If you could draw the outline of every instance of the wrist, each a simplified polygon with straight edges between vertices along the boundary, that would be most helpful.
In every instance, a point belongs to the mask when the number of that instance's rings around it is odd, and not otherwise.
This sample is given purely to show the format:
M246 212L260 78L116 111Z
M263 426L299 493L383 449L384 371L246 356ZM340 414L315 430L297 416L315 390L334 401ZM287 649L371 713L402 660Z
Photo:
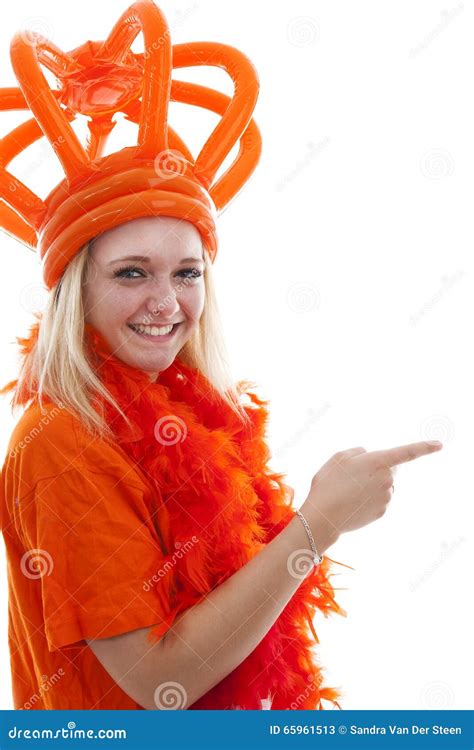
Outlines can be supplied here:
M307 501L304 502L300 509L310 529L319 555L323 555L327 549L333 545L338 539L340 535L339 531L325 514L320 511L315 509L313 505L308 506ZM311 543L301 518L297 515L295 520L299 521L307 538L308 547L311 551Z

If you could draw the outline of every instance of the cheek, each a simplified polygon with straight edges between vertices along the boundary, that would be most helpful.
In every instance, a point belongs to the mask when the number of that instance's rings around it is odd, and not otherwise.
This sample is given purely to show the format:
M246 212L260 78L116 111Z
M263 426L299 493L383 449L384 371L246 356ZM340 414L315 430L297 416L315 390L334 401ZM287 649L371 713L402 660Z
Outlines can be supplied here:
M112 321L120 321L129 318L139 304L139 300L136 291L115 285L96 283L94 288L88 291L86 295L87 304L90 311L90 318L99 322Z
M205 291L204 284L201 283L194 288L186 290L179 301L182 308L186 313L188 317L197 322L201 316L203 310L205 297Z

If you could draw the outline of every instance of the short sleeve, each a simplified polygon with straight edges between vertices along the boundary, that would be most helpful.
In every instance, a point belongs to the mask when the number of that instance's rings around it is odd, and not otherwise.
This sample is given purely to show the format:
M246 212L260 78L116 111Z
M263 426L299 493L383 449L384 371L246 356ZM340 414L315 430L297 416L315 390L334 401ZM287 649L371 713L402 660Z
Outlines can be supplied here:
M28 504L29 511L22 516L23 537L30 549L24 557L41 575L33 575L32 584L40 584L46 638L50 652L89 639L106 638L143 627L160 625L159 632L166 632L174 620L172 601L172 572L165 563L165 555L160 537L145 499L145 490L135 481L129 482L118 464L113 470L102 472L94 466L88 469L87 460L83 460L81 468L72 468L52 477L38 481L35 486L33 501Z

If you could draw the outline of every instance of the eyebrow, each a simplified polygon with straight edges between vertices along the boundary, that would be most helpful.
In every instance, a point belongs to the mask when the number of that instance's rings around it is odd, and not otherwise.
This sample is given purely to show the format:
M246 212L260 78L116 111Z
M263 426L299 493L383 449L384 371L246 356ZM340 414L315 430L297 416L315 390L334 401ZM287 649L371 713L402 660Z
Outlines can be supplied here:
M107 264L109 266L115 263L123 261L132 261L151 262L151 258L147 256L132 255L112 260ZM200 262L204 263L204 260L202 258L188 257L179 261L179 265L190 262Z

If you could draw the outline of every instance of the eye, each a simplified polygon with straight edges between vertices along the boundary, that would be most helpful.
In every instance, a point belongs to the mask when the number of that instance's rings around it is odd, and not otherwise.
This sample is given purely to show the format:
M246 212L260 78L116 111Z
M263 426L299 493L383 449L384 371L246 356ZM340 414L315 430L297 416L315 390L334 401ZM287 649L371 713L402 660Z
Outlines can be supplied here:
M135 271L141 273L142 273L142 270L136 267L129 265L130 266L126 266L119 269L114 272L114 279L115 277L124 278L137 278L136 276L132 277L127 275L127 274Z
M181 270L183 271L178 272L178 276L180 275L184 275L184 278L192 279L196 279L202 276L203 272L196 268L188 268L186 269Z
M143 277L144 273L142 269L132 265L128 265L118 269L114 273L114 278L118 278L131 279ZM177 275L189 279L197 279L203 275L203 272L196 268L187 268L179 271ZM134 272L139 274L139 276L130 276Z

